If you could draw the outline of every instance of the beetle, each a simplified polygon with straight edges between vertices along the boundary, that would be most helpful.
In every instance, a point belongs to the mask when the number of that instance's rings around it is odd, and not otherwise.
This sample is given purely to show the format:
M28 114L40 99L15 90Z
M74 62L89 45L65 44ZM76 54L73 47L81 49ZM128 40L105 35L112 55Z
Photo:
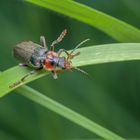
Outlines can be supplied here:
M80 52L74 53L75 50L84 43L90 39L87 39L78 44L71 52L69 52L64 49L59 49L58 52L56 52L54 51L55 45L62 41L67 32L67 31L65 28L56 40L54 40L50 46L50 50L46 44L46 41L44 36L41 36L40 39L40 45L35 43L31 41L25 41L18 44L16 46L13 50L13 54L15 58L16 58L22 63L18 64L21 66L25 66L33 68L33 70L28 73L22 77L22 78L11 85L8 87L12 88L18 85L22 82L29 76L37 72L38 70L43 69L48 70L46 71L51 71L52 74L54 79L56 79L58 78L57 74L61 71L65 70L69 70L73 68L78 70L86 74L86 72L76 67L73 67L72 64L71 59L80 54ZM64 52L66 55L66 57L60 55Z

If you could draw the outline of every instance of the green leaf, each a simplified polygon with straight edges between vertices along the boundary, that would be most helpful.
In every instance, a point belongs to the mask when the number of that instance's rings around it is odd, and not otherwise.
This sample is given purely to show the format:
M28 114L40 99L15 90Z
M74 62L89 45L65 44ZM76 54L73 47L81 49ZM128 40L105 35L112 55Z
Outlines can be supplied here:
M55 11L73 18L77 20L81 21L94 27L95 27L104 32L113 38L121 42L140 42L140 30L118 19L108 15L104 13L94 9L82 4L75 2L71 0L24 0L26 1L36 5L39 6Z
M88 130L96 134L105 139L110 140L124 140L123 138L108 130L99 125L83 116L72 110L53 100L46 96L45 96L37 91L31 88L26 86L19 87L16 91L20 94L39 104L44 107L49 109L66 118Z
M73 66L81 67L82 66L92 65L96 64L112 62L124 61L133 60L140 60L140 43L119 43L117 44L110 44L93 46L82 48L76 50L77 52L80 51L81 53L80 55L76 57L72 60ZM26 74L32 70L27 68L22 68L18 66L16 66L5 71L0 74L0 96L2 96L8 93L18 87L24 84L29 82L46 75L47 74L49 74L49 72L42 70L35 74L27 78L26 80L16 87L12 88L9 88L9 86L15 82L20 79Z
M10 92L16 88L24 84L36 79L45 75L49 73L47 72L45 72L42 70L35 74L31 76L26 80L19 85L13 88L8 87L10 86L17 81L18 81L25 75L29 72L31 71L31 69L24 67L26 68L18 67L20 66L16 66L14 67L13 67L5 71L0 74L0 97Z

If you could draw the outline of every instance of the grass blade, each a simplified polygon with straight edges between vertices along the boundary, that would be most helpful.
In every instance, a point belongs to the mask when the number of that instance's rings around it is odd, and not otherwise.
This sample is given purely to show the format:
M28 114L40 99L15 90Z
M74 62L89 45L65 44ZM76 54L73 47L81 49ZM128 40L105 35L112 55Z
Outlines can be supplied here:
M61 1L55 0L24 0L26 1L36 5L39 6L55 11L68 16L85 23L95 27L104 32L113 38L121 42L140 42L140 30L116 18L110 16L104 13L94 9L82 4L75 2L71 0L59 0Z
M28 98L36 103L37 103L44 107L49 109L66 118L77 124L90 131L105 139L110 140L124 140L124 139L112 132L90 120L74 111L53 100L46 96L31 88L26 86L19 87L16 91L20 94Z
M83 66L92 65L97 64L122 61L136 60L140 60L140 43L120 43L116 44L111 44L92 46L78 49L76 50L81 52L81 54L73 59L73 66L78 66L76 67ZM39 71L39 73L33 75L28 78L22 83L16 87L14 88L9 88L9 84L10 85L18 80L30 71L30 69L26 68L22 68L18 66L16 66L5 71L0 74L0 97L1 97L6 94L18 87L29 82L46 75L46 74L50 74L48 72L43 70Z

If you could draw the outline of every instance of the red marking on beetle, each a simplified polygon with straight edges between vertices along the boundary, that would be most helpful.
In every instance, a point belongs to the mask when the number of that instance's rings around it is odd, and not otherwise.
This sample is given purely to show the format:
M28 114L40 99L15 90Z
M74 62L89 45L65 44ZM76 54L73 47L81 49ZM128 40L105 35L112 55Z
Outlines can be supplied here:
M52 63L48 60L50 59L45 59L44 66L43 64L44 69L48 70L49 71L53 71L55 68L55 66L51 64Z
M48 51L46 58L44 61L43 67L45 67L43 68L49 71L53 71L55 69L55 65L52 64L52 62L50 62L50 59L54 60L53 59L54 57L58 57L58 54L56 52L52 51Z

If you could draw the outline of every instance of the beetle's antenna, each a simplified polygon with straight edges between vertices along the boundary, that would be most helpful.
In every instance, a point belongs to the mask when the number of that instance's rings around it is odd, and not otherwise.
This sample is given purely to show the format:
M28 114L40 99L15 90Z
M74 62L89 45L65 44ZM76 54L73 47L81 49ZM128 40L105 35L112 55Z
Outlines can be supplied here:
M90 75L85 71L77 67L74 67L72 68L84 74L91 80L93 80L93 77Z
M77 45L70 53L70 55L78 48L83 44L91 39L86 39L84 40Z
M72 68L84 74L90 79L92 79L91 75L90 75L85 71L77 67L74 67Z
M79 71L84 74L89 76L89 74L85 71L77 67L72 67L76 70Z
M80 54L80 52L78 52L75 54L72 53L79 47L86 42L90 40L91 39L86 39L84 40L77 45L68 55L67 60L70 59L72 59L76 56Z

